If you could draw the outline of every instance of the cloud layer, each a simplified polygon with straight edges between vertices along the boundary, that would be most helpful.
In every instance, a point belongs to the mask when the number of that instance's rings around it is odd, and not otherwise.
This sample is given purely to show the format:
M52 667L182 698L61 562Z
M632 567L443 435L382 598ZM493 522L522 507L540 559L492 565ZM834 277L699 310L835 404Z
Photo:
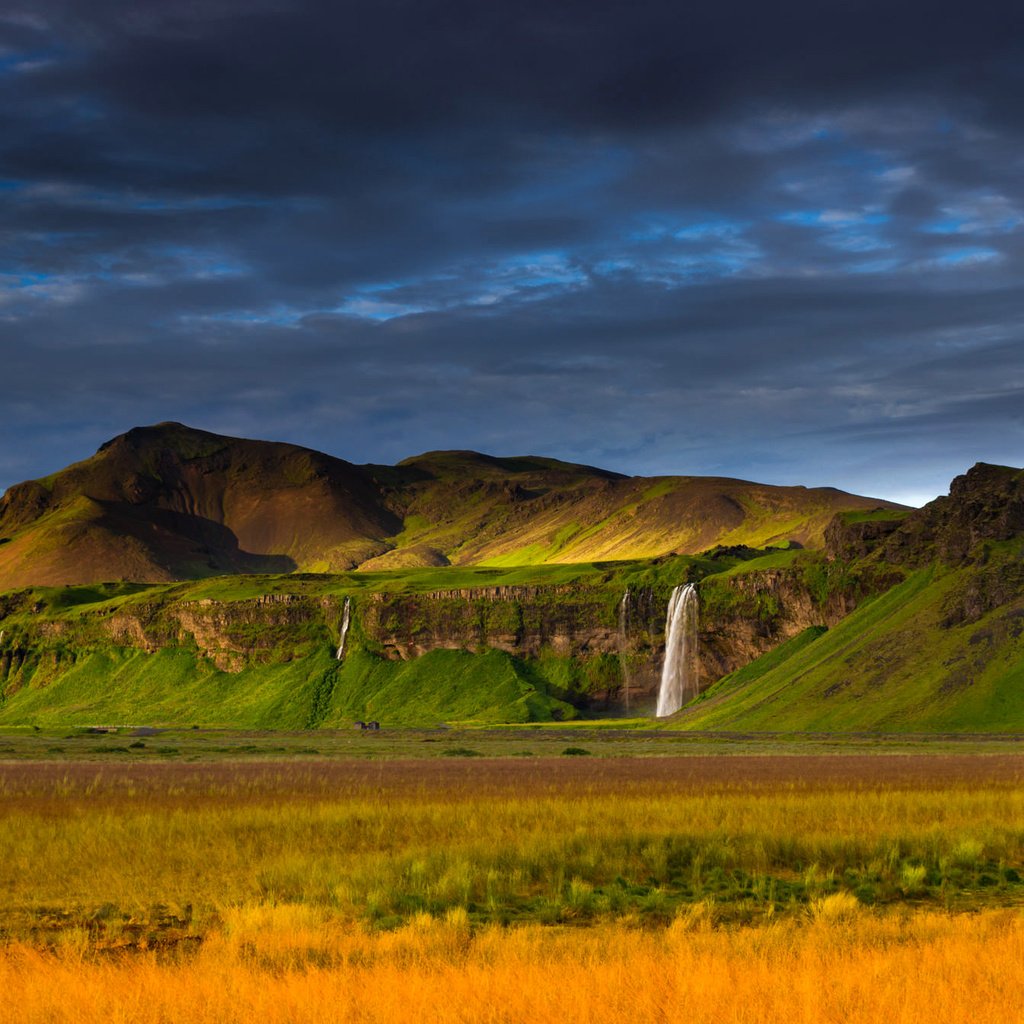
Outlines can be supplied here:
M296 441L358 461L390 461L427 448L471 447L503 454L538 452L638 473L716 473L780 482L827 483L908 500L925 500L976 459L1021 464L1024 438L1024 189L1022 17L1018 5L930 3L637 4L388 2L342 4L213 0L204 4L38 1L0 13L0 487L57 468L131 425L172 418L213 430Z

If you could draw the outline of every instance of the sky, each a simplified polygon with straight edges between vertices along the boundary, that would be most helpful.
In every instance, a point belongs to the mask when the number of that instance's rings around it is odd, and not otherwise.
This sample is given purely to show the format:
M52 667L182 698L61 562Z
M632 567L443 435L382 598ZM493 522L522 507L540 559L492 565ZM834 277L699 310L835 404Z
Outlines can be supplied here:
M474 449L500 455L542 454L633 474L711 474L788 484L831 485L919 505L978 460L1024 466L1024 13L1020 2L779 1L339 0L5 0L0 11L0 488L59 469L133 426L172 419L225 434L297 442L355 462L391 462L430 449Z

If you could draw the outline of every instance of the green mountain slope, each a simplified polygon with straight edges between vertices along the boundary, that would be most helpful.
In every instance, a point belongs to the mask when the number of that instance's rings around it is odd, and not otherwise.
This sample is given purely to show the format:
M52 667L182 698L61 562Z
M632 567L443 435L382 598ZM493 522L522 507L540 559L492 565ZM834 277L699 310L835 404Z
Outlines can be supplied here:
M492 459L469 453L435 453L405 462L402 467L420 469L426 476L406 483L403 490L406 529L397 540L399 549L372 563L381 566L389 564L411 545L426 545L456 564L520 565L652 557L668 553L695 553L719 545L763 546L791 541L807 546L820 546L825 526L837 511L895 506L827 488L777 487L730 479L686 477L632 478L541 459Z
M902 519L846 516L846 551L867 537L869 546L844 572L887 564L906 573L904 581L865 602L830 630L810 629L715 683L671 722L677 728L783 731L1024 731L1024 471L1003 467L979 466L953 483L951 494ZM755 562L732 570L740 575Z
M237 672L222 671L189 649L169 648L151 654L133 648L108 648L87 654L44 686L27 687L0 704L0 725L79 726L139 724L275 729L303 729L347 726L355 719L384 721L388 726L431 725L454 721L486 724L574 718L574 707L550 695L534 674L529 676L515 658L502 652L437 651L408 662L387 661L358 650L339 665L326 646L301 659L248 666Z

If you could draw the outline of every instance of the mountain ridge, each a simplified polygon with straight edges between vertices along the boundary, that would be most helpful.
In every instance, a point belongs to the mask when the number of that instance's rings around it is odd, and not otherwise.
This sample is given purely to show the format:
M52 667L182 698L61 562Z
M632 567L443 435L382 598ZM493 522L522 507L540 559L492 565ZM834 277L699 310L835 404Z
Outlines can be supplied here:
M848 494L834 488L783 487L720 477L669 476L634 477L542 456L497 457L466 450L425 452L392 466L360 465L296 444L228 437L168 421L130 430L104 443L93 455L45 477L11 486L0 500L0 590L29 585L64 585L119 580L163 582L230 573L371 570L455 564L504 566L622 559L696 553L719 545L789 543L817 547L823 543L825 528L836 512L902 507L884 500Z

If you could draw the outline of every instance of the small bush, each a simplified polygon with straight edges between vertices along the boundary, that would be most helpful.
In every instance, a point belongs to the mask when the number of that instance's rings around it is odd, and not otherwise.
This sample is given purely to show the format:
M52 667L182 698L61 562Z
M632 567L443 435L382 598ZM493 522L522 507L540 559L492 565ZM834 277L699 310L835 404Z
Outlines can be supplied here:
M578 876L574 876L570 882L566 896L566 902L571 909L577 912L590 910L593 902L593 886Z
M813 920L824 924L835 924L848 922L854 920L861 911L861 903L856 896L848 892L842 891L812 901L810 905L810 913Z
M484 755L482 753L471 748L461 747L448 748L443 752L443 756L450 757L479 757Z
M902 891L906 894L917 894L922 892L926 889L927 868L922 865L903 864L900 874Z
M977 866L982 857L984 850L983 844L970 838L961 840L951 851L947 862L952 866L963 868L972 868Z
M878 897L878 893L874 884L868 883L863 883L853 890L853 895L860 904L871 905L877 901Z
M698 931L708 931L713 928L718 915L718 908L713 897L708 897L698 902L679 907L669 929L669 937L677 937L683 934Z
M562 756L590 756L591 752L585 748L577 747L567 747L562 752Z

